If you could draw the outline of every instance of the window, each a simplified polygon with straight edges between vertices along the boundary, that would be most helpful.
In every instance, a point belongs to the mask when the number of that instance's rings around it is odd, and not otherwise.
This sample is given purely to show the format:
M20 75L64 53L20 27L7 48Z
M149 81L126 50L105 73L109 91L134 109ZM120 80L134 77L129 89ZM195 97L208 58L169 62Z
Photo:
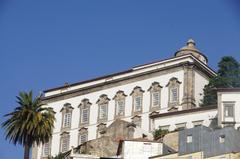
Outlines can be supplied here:
M124 113L124 107L125 103L124 100L117 100L116 103L117 111L117 115L123 115Z
M48 142L44 144L43 147L43 156L49 156L50 154L50 143Z
M233 108L234 110L234 104L230 103L225 103L224 106L224 116L227 117L234 117L234 113Z
M62 128L61 126L62 131L65 131L71 128L71 124L72 112L74 108L72 107L70 103L65 103L63 107L60 111L61 113L62 111Z
M138 96L134 98L134 101L135 111L141 111L142 105L142 97L140 96Z
M150 102L151 100L150 107L150 111L155 111L160 109L161 100L160 102L161 94L161 90L162 86L160 86L159 82L153 82L148 90L149 92L150 90Z
M100 106L100 110L99 119L103 119L107 117L107 104L101 104Z
M128 95L125 95L124 91L119 90L118 92L117 90L115 97L114 95L113 100L115 100L115 118L123 117L125 114L125 97Z
M141 127L141 121L139 120L140 121L135 121L135 125L138 127Z
M106 124L102 123L100 123L97 127L97 138L98 138L104 135L105 134L107 129Z
M86 109L82 109L82 112L81 117L82 115L81 122L84 123L88 123L89 117L89 109L88 108Z
M203 124L203 120L198 120L200 121L193 121L193 123L194 127L201 126Z
M79 145L87 141L87 133L83 133L85 134L80 134L79 137Z
M132 119L132 123L134 123L137 127L141 127L141 116L137 115L135 115Z
M71 121L71 113L65 113L64 116L64 120L63 127L70 127Z
M169 130L170 125L166 125L164 126L160 126L160 129L163 130Z
M101 95L100 96L97 102L98 106L98 123L105 121L107 121L108 115L108 104L110 100L107 96L108 95L103 94Z
M169 88L169 98L168 102L169 100L168 104L170 104L167 106L171 107L178 106L179 104L179 90L181 82L179 81L178 80L176 77L172 77L174 78L171 78L166 86Z
M153 92L152 95L152 107L158 107L160 104L160 92Z
M65 137L61 137L61 145L60 150L61 152L65 152L69 150L69 138L70 140L69 136L63 136Z
M133 90L130 95L132 96L132 116L139 114L142 112L142 108L143 96L144 91L140 88L142 87L136 86Z
M178 88L172 88L170 94L171 92L170 98L170 102L172 102L173 103L178 101Z
M180 124L176 124L176 128L177 130L181 130L185 129L186 125L186 123L178 123Z
M81 102L78 107L80 108L80 119L79 126L82 127L86 125L87 124L89 124L90 108L92 104L92 103L89 102L89 99L84 98Z
M188 135L187 138L187 143L192 143L192 139L193 141L192 136L193 135Z
M219 143L224 143L225 141L225 135L221 135L220 137L219 135Z

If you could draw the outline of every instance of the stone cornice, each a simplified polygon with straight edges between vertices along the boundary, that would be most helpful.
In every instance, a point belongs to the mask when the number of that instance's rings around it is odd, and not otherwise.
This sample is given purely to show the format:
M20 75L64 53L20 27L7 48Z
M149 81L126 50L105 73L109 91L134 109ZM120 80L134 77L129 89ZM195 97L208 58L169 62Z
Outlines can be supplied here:
M192 62L185 61L187 62L184 62L169 66L163 68L159 68L149 71L143 72L138 74L125 77L109 81L106 81L106 82L93 85L78 89L65 92L45 97L42 97L42 99L44 103L48 103L65 99L70 99L68 98L75 97L81 95L86 94L97 91L102 90L107 88L111 88L117 86L130 83L141 80L142 79L146 79L150 77L150 76L154 77L159 75L159 73L160 71L163 75L165 70L165 74L169 71L177 70L182 69L183 66L188 65L193 65L199 70L205 74L210 78L216 76L212 72L204 68L198 61Z

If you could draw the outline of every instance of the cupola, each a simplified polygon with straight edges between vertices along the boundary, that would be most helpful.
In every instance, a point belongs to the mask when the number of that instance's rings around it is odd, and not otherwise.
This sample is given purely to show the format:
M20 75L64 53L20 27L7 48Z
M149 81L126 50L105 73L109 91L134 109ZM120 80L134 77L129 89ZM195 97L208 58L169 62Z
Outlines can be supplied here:
M182 56L182 55L191 54L197 58L199 60L205 64L207 64L208 60L206 56L202 53L195 47L196 45L193 39L189 39L186 44L186 46L185 46L180 49L175 53L175 57Z

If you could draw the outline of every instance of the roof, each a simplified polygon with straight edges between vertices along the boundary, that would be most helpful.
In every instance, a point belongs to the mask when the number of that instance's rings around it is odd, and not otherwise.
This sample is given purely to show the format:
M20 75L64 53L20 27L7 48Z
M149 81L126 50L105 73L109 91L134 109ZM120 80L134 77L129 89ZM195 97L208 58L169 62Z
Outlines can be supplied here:
M216 89L218 93L219 92L240 92L240 88L239 87L237 88L218 88Z
M194 52L199 54L205 58L208 63L208 58L195 47L195 45L196 45L194 40L193 39L189 39L187 42L186 46L185 46L181 48L176 52L175 51L175 56L177 56L177 54L183 51L185 51Z
M182 55L177 57L174 57L162 60L156 61L133 67L130 69L123 71L111 74L106 75L91 79L78 82L70 84L68 84L68 83L62 86L57 87L45 90L42 92L47 93L53 91L55 91L61 89L68 88L70 87L79 85L88 83L99 80L111 78L115 76L122 75L129 73L131 73L137 70L150 67L153 66L166 62L176 60L180 58L191 57L196 61L211 71L213 75L217 73L216 72L208 66L206 65L201 61L196 58L195 57L194 55L190 54L186 55Z
M201 107L190 109L178 111L169 112L165 113L157 114L149 115L149 117L153 119L154 118L169 116L182 114L189 113L197 112L202 111L217 109L217 106L204 106L206 107Z

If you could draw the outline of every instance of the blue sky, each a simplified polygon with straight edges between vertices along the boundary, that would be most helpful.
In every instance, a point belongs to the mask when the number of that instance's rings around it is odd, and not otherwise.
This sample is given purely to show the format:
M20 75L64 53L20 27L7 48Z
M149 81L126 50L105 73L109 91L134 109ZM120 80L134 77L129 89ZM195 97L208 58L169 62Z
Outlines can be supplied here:
M37 94L41 91L53 87L62 85L66 82L70 83L128 69L133 66L157 60L168 58L173 56L175 51L184 45L189 38L193 38L196 42L198 48L209 58L209 66L216 70L217 63L222 56L229 55L234 57L240 61L240 3L236 0L203 0L199 1L187 0L169 0L165 1L155 0L148 1L136 0L103 1L98 0L94 1L87 0L83 1L75 0L70 1L54 0L29 1L23 0L19 1L15 0L0 0L0 85L1 91L0 110L1 122L4 120L3 115L13 110L16 105L15 98L19 91L25 91L32 90ZM21 159L23 155L23 151L21 147L10 144L4 140L3 131L1 128L0 133L0 149L1 159Z

